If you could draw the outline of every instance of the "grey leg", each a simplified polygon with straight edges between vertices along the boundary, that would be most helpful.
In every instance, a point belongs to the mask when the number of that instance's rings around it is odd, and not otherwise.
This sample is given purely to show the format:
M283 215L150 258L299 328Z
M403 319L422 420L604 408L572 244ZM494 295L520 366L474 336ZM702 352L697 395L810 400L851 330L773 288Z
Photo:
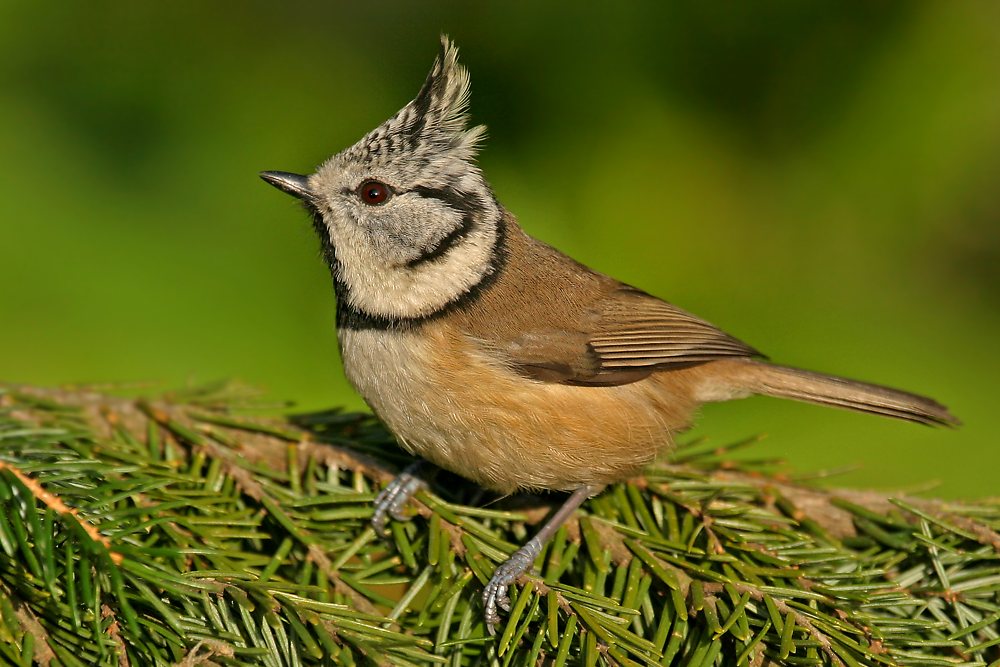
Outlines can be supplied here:
M390 516L394 519L401 521L409 520L402 512L406 504L418 490L428 487L427 478L433 474L434 468L424 461L417 461L409 466L396 477L379 493L374 502L374 511L371 523L378 534L386 534L386 525Z
M529 571L545 545L572 514L585 500L599 491L602 487L594 486L585 486L574 491L561 507L557 510L532 539L519 549L507 560L498 566L483 592L483 599L487 628L491 634L495 633L496 627L500 621L497 606L509 612L510 602L507 591L509 586L515 582L518 577Z

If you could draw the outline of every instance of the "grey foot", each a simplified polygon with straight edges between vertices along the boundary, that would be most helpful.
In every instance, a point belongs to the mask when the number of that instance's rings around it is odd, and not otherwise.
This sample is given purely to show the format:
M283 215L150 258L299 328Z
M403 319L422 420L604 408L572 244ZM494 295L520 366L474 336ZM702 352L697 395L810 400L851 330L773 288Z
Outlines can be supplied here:
M409 519L403 512L406 504L415 493L428 485L418 473L424 466L422 462L417 462L408 467L388 484L378 495L374 502L374 511L371 523L378 534L385 534L389 517L401 521L405 521Z
M516 581L519 576L528 572L541 551L542 543L536 539L532 539L519 549L507 560L498 566L483 592L483 600L485 611L485 620L489 634L494 634L500 621L498 607L506 611L510 611L510 600L508 594L508 587Z

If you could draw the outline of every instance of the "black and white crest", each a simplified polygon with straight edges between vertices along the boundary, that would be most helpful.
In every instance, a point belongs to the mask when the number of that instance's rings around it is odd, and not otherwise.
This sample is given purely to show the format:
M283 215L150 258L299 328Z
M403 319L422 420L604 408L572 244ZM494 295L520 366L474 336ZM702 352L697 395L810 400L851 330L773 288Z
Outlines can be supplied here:
M466 169L474 159L480 141L485 135L486 126L477 126L467 130L470 89L470 78L467 70L458 61L458 49L446 36L442 36L440 51L418 95L391 118L363 138L344 153L343 157L363 160L374 166L393 161L401 157L431 176L450 174ZM455 162L466 162L463 167Z

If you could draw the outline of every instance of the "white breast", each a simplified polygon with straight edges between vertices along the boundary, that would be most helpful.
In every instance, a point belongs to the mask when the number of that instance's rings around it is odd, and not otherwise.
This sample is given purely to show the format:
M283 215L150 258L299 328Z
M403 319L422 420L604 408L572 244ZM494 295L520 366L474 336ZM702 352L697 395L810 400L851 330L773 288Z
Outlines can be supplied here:
M429 441L442 441L442 447L448 446L441 437L441 419L437 417L435 408L440 407L440 400L428 400L435 393L440 394L441 388L433 386L433 358L425 337L414 333L374 330L347 330L338 331L345 371L348 379L383 422L391 429L406 449L412 453L428 456L420 444Z

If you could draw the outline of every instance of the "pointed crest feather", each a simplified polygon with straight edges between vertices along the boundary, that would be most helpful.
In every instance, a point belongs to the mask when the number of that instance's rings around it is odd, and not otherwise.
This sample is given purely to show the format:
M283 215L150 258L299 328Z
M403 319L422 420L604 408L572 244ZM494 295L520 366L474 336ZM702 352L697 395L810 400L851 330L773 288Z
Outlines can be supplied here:
M417 132L425 140L435 143L444 143L455 149L460 149L472 156L476 144L484 135L485 127L479 126L466 130L471 83L467 69L458 62L458 49L445 34L440 37L440 51L418 95L399 115L409 110L412 115L409 127L404 126L404 131Z
M458 49L447 36L442 35L439 53L424 83L416 97L392 117L345 152L362 158L370 162L392 161L396 156L404 155L411 159L429 163L441 160L470 163L474 160L478 145L485 135L486 126L478 126L467 129L470 91L470 78L467 70L458 61Z

